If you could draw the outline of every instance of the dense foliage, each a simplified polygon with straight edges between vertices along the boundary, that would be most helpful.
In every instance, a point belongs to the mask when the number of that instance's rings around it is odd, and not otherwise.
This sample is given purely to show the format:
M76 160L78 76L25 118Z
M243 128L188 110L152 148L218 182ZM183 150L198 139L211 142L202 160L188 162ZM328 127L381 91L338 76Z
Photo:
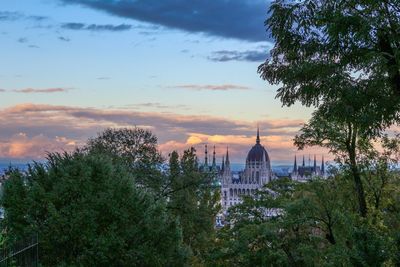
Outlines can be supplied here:
M39 236L41 263L47 266L169 266L202 265L210 251L210 245L215 236L214 221L219 208L218 203L219 196L218 189L212 186L213 177L208 173L200 172L194 148L184 152L181 158L177 152L171 152L168 169L158 151L155 137L150 131L134 128L132 129L108 129L94 138L82 149L69 154L49 154L45 164L34 163L25 174L17 170L10 170L3 188L1 203L5 210L5 217L2 223L2 229L9 244L33 234Z
M243 204L238 205L231 209L228 219L228 225L218 232L218 237L216 241L216 249L212 256L210 265L221 266L399 266L399 261L400 199L399 174L391 176L386 183L381 204L368 219L364 219L358 215L356 200L350 177L342 174L326 180L316 179L306 183L298 183L287 180L277 180L267 186L274 191L267 190L259 191L255 199L246 198ZM369 191L368 205L374 206L373 193ZM378 180L378 176L374 175L373 179Z
M26 174L14 171L5 185L2 204L6 211L3 226L9 236L16 238L25 236L26 234L37 233L40 241L40 262L46 266L124 266L141 265L154 266L181 265L185 262L186 250L182 243L182 234L176 219L168 214L164 203L155 201L149 194L137 189L127 168L122 164L118 164L105 154L87 154L76 152L72 154L50 154L46 164L34 164Z
M351 170L359 204L359 213L365 218L368 211L363 183L360 177L360 165L357 160L359 147L371 145L375 138L379 138L383 131L395 123L400 122L400 2L396 0L377 1L373 0L359 1L348 0L344 1L328 0L276 0L271 4L270 15L266 24L276 42L271 52L271 57L258 68L262 78L273 84L279 85L277 96L283 104L289 106L298 101L306 106L313 106L317 108L310 122L304 126L296 142L301 149L306 145L321 145L330 148L333 153L338 152L346 157L345 161Z
M215 237L214 225L216 216L220 209L218 188L212 188L213 177L209 174L205 173L199 173L199 168L194 149L185 150L179 161L179 154L175 151L170 154L169 166L170 188L172 190L168 207L171 211L181 222L184 242L190 249L192 255L190 265L202 265L212 248L212 243Z

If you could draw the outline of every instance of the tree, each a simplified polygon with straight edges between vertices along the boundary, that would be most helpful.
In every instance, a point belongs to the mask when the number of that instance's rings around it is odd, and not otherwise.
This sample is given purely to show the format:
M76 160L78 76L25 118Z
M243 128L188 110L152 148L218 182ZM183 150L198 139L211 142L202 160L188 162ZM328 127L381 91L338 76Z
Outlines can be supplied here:
M296 143L301 149L305 145L323 145L345 156L353 177L358 198L360 214L365 217L367 213L365 194L357 160L357 152L365 148L357 146L367 145L375 138L380 137L383 131L395 122L399 122L400 98L400 12L398 0L373 1L375 0L359 1L347 0L343 1L327 0L318 0L288 1L277 0L272 3L270 10L271 15L266 22L267 26L275 40L275 45L271 52L271 58L259 67L259 72L263 78L273 84L279 85L277 96L284 105L290 106L298 101L307 106L317 107L310 122L304 126ZM323 127L329 126L329 130Z
M214 224L216 215L219 210L219 195L216 189L212 185L212 178L206 174L199 171L197 156L194 147L185 151L180 159L177 151L173 151L170 155L169 168L169 179L170 183L169 190L169 200L168 207L173 215L178 218L182 226L183 236L184 243L189 247L192 253L191 265L202 265L207 255L210 251L212 242L215 236Z
M104 153L85 153L77 151L71 154L50 154L45 164L37 163L30 167L27 173L13 172L4 186L4 192L1 202L5 210L3 228L8 236L22 236L28 233L38 233L40 241L40 258L43 265L50 266L180 266L186 263L187 250L183 246L181 229L175 219L167 213L165 202L154 200L153 196L137 187L133 181L131 171L114 157Z
M315 111L309 122L302 127L301 134L295 137L295 144L299 149L303 149L306 146L319 146L328 148L332 153L336 155L336 161L345 165L345 166L349 166L349 170L352 175L357 195L358 196L359 212L365 218L367 214L367 206L365 192L363 182L361 176L360 157L366 152L372 148L369 138L362 133L356 119L350 116L343 119L336 120L335 117L327 117L319 111Z
M290 1L276 0L271 5L270 16L266 22L267 26L275 40L275 45L271 53L271 57L266 63L261 65L259 71L263 77L272 83L283 83L278 94L284 104L292 105L294 100L299 100L308 105L315 104L327 98L335 97L336 91L349 86L343 86L343 82L352 82L363 85L368 92L376 92L394 97L398 103L400 99L400 18L399 0L389 0L379 1L369 0L363 1L347 0L338 2L334 0L314 0ZM392 114L387 114L386 119L393 119Z
M115 129L109 128L98 134L98 136L90 139L85 147L85 150L90 151L106 151L116 156L118 159L123 158L132 171L131 172L136 183L157 194L162 190L165 180L160 171L164 161L157 147L157 137L151 133L151 131L135 127L136 128L119 128Z
M288 180L276 180L266 186L270 189L258 191L255 198L245 197L243 203L233 207L229 210L228 223L217 235L215 252L210 256L210 261L215 262L217 266L380 266L394 262L397 256L397 251L390 249L396 244L393 240L395 235L380 225L373 224L360 219L354 206L355 197L353 193L352 185L345 177L339 176L329 179L317 179L304 183L293 182Z

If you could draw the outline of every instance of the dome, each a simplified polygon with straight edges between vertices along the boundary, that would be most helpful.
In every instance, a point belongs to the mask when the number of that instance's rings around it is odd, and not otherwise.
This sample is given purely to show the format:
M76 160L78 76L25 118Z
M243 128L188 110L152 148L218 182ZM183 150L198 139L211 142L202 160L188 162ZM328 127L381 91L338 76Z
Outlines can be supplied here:
M266 150L260 143L259 131L257 128L257 133L256 144L252 147L248 153L246 160L249 161L262 161L263 159L263 155L265 155L265 159L268 163L269 162L269 158L268 154Z
M266 150L261 144L257 143L252 147L248 153L246 161L262 161L263 159L263 155L265 155L265 159L268 163L269 159L269 157L267 152Z

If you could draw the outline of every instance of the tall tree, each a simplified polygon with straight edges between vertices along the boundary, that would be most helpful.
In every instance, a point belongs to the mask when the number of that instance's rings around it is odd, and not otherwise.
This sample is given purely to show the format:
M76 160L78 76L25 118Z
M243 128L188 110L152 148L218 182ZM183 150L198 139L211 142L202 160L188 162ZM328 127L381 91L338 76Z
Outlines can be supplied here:
M271 52L271 57L265 64L261 65L259 71L264 78L273 83L283 83L278 95L285 104L291 104L296 100L300 100L306 104L314 104L321 100L335 96L335 92L342 87L345 81L363 84L368 92L378 92L392 96L399 102L400 98L400 5L398 0L387 0L381 1L367 0L363 1L347 0L342 1L330 0L277 0L272 2L270 10L270 18L265 22L275 41L275 45Z
M169 167L170 190L168 207L171 211L179 220L182 227L184 243L189 247L192 253L191 265L202 265L207 254L211 248L212 241L215 235L214 225L216 215L219 210L219 195L216 188L212 187L212 178L206 173L199 172L198 162L194 147L185 151L180 159L176 151L172 152L170 156Z
M28 233L38 233L40 244L40 260L46 266L181 266L185 264L187 252L182 242L182 232L175 219L168 213L164 202L154 200L153 196L134 185L131 171L113 157L103 153L89 153L75 152L71 154L49 154L47 163L33 165L26 174L14 172L5 184L1 203L5 210L5 217L2 224L8 236L22 236Z
M296 143L301 149L305 145L324 145L346 157L346 162L350 168L358 196L360 214L365 217L367 213L364 189L357 160L357 153L371 140L381 135L384 129L399 121L400 101L400 12L398 0L376 1L372 0L362 1L309 0L295 1L276 0L271 5L269 19L265 22L275 40L275 45L271 52L271 57L259 67L259 72L264 79L273 84L279 85L277 96L284 105L290 106L298 101L307 106L313 106L317 108L310 122L304 126Z
M107 151L114 155L119 159L122 158L128 165L132 171L131 172L136 183L157 194L162 190L165 180L160 171L164 161L157 147L157 137L148 130L136 127L134 128L109 128L98 134L98 136L89 140L84 150L92 151Z

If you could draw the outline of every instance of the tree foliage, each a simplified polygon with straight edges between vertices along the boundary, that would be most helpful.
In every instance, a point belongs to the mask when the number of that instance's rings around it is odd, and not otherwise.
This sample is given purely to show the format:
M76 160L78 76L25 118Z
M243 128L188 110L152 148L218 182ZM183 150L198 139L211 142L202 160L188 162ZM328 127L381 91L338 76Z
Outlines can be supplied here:
M266 24L275 40L275 45L271 52L271 58L259 67L259 72L263 78L273 84L279 85L277 96L283 104L289 106L298 101L307 106L317 107L309 123L305 124L295 142L299 148L309 145L317 145L327 147L347 164L352 174L359 205L359 212L365 218L367 214L367 208L364 185L360 173L362 168L359 164L360 151L370 150L371 142L382 135L383 131L394 123L399 122L400 98L400 16L399 0L376 1L372 0L360 1L311 0L295 1L276 0L271 4L270 16Z
M134 128L109 128L100 133L94 138L90 138L84 149L87 151L105 151L119 159L123 159L126 164L130 167L132 175L136 183L157 194L162 187L165 180L160 172L161 168L160 168L164 161L157 147L157 137L148 130L136 127Z
M176 266L184 264L187 253L182 242L182 233L175 219L167 212L165 202L155 202L152 196L136 187L130 173L125 164L118 163L111 157L103 153L89 153L75 152L71 154L49 154L46 164L35 163L26 174L14 171L5 184L2 205L6 210L3 226L8 236L16 238L32 233L38 233L40 244L40 260L46 266L130 266L134 265L157 266Z
M351 99L354 107L362 107L366 106L370 108L370 118L378 122L376 126L384 126L397 119L400 89L400 4L398 0L377 1L373 0L358 1L350 0L341 1L331 0L307 0L297 1L276 0L271 5L269 19L265 22L275 41L274 47L271 51L271 58L259 67L259 71L262 77L271 83L281 85L277 95L285 105L292 105L296 100L307 106L318 105L344 99Z
M243 203L232 208L229 213L227 225L217 234L216 249L209 260L216 266L387 266L398 264L398 223L387 219L399 215L394 210L388 211L388 205L382 206L376 214L367 220L361 219L357 214L357 207L351 181L343 174L326 180L316 179L306 183L299 183L288 180L277 180L268 185L271 190L259 190L255 198L245 198ZM385 202L400 205L398 197L388 194L384 194ZM389 180L386 189L391 188L398 192L397 177Z
M181 159L175 150L170 154L169 167L170 188L171 192L169 199L168 206L172 214L178 218L182 226L183 236L184 243L189 247L192 254L191 265L203 265L204 261L211 249L212 242L215 237L215 232L214 228L215 218L219 210L219 193L216 188L212 187L212 177L205 173L200 172L197 159L194 148L192 148L183 152Z

